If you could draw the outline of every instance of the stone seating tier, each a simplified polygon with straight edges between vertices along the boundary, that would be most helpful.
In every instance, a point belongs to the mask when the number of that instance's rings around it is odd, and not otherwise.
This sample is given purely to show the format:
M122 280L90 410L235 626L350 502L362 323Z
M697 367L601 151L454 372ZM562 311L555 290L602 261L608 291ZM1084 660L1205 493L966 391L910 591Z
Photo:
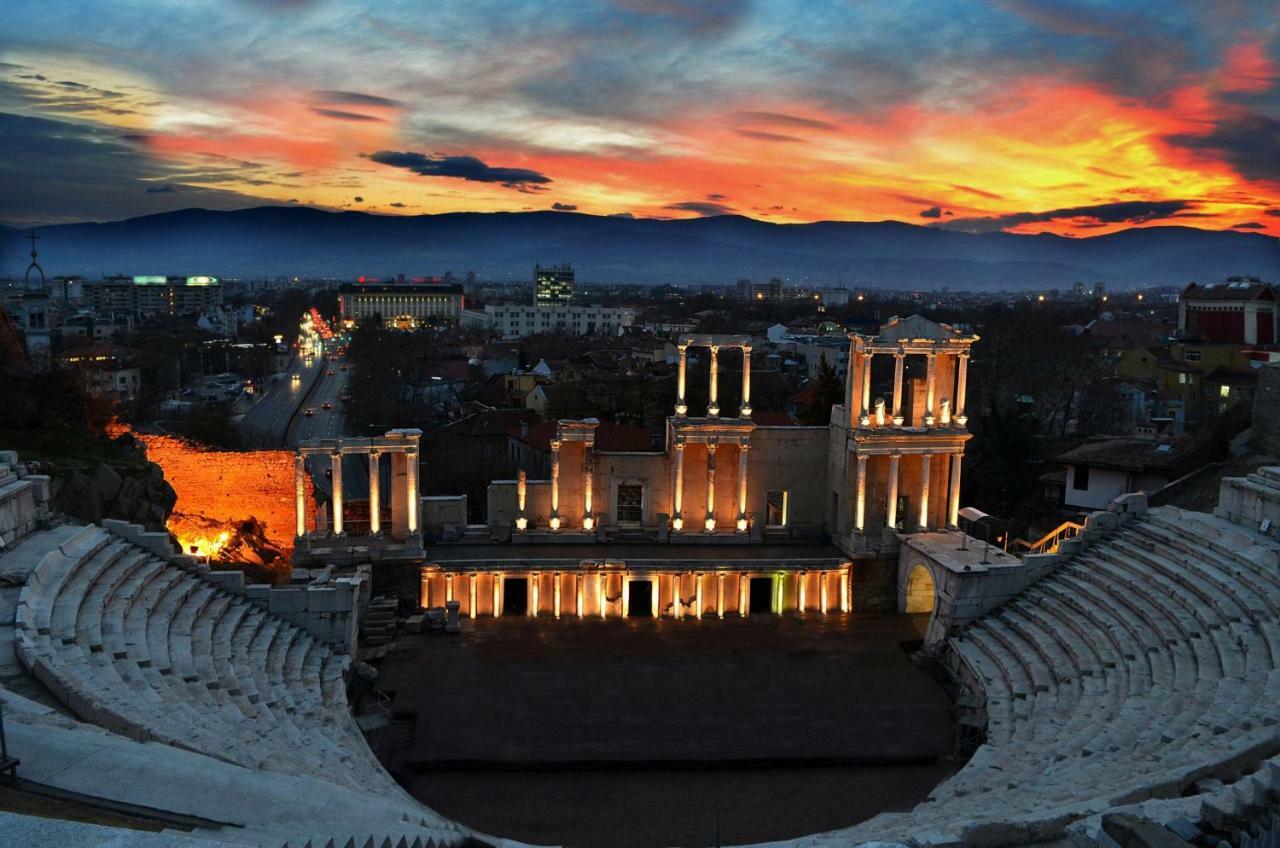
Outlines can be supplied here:
M1093 534L1083 551L1001 607L975 621L946 644L947 662L981 681L986 701L987 739L967 764L911 813L883 814L852 828L798 840L797 845L825 847L871 841L895 841L913 844L1020 844L1061 837L1065 824L1148 798L1179 795L1205 774L1244 771L1280 751L1280 625L1280 547L1273 541L1216 517L1159 507Z

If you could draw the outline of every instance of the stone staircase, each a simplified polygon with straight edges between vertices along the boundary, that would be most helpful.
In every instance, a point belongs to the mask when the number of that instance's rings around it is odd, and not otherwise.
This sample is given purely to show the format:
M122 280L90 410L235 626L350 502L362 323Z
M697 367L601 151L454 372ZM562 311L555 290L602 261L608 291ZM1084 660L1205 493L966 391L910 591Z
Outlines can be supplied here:
M972 623L948 642L946 660L958 677L976 682L986 701L987 739L965 766L911 813L881 815L848 830L796 840L796 846L848 845L870 840L928 844L1011 845L1061 838L1068 823L1148 798L1177 796L1208 776L1249 772L1280 749L1280 544L1218 517L1161 506L1118 526L1014 599Z

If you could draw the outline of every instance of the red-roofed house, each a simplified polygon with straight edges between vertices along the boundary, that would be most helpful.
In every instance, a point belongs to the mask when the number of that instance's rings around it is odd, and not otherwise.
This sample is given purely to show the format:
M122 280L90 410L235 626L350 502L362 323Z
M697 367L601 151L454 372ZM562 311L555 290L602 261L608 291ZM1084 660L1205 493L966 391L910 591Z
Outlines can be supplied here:
M1278 300L1275 287L1252 277L1230 277L1226 282L1204 285L1192 283L1182 291L1179 301L1179 332L1183 338L1197 338L1211 342L1229 342L1239 344L1273 344L1277 339Z

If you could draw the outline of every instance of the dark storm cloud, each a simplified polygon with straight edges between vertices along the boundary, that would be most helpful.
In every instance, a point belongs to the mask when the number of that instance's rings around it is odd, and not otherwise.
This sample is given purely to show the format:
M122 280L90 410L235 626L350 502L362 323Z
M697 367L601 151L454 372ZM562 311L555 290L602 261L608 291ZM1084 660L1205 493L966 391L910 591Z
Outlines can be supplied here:
M733 117L738 123L751 124L765 124L830 131L834 131L839 129L836 125L828 122L782 113L763 111L742 111L734 113Z
M1165 136L1166 141L1182 148L1212 153L1222 158L1247 179L1268 180L1280 180L1280 121L1255 112L1218 121L1211 132L1204 136L1181 135Z
M356 105L399 108L405 106L402 101L370 94L357 92L334 90L321 90L313 93L316 99L326 103L346 105Z
M771 142L794 143L805 143L804 139L798 137L758 130L746 129L739 128L734 130L736 134L749 138Z
M145 189L145 193L150 194L176 193L176 189L171 184L162 184L158 185L149 186Z
M527 169L491 166L476 157L468 156L441 156L435 157L416 152L377 151L366 156L370 161L398 168L402 168L423 176L456 178L474 182L499 183L506 187L521 190L533 189L552 180L539 172Z
M319 107L311 107L312 112L322 116L345 121L358 122L383 122L383 118L348 111L331 109Z
M43 222L115 219L188 206L228 210L263 204L263 200L234 192L181 184L182 172L150 158L124 134L110 128L0 112L0 173L0 220ZM174 191L147 191L161 184L173 185L179 182Z
M736 214L736 209L720 203L701 201L686 201L666 205L664 209L693 212L705 217L730 214Z
M551 207L554 211L564 211L569 212L578 210L578 206L574 204L569 204L558 202L554 202Z
M706 200L718 202L723 201L728 199L725 195L717 193L706 194Z
M1269 209L1264 211L1264 214L1275 217L1280 217L1280 208L1276 208L1274 209Z
M1241 222L1232 225L1230 229L1266 229L1265 225L1257 222Z
M744 0L615 0L616 5L627 12L662 23L670 27L701 36L713 36L722 34L737 25L749 10L749 4Z
M1074 218L1089 219L1095 222L1136 224L1154 220L1188 214L1187 210L1193 208L1193 202L1185 200L1163 201L1129 201L1058 209L1040 212L1022 212L988 217L960 218L932 226L977 233L998 231L1024 224Z
M920 211L919 216L923 218L931 218L936 219L942 217L942 211L941 207L936 205L927 209Z

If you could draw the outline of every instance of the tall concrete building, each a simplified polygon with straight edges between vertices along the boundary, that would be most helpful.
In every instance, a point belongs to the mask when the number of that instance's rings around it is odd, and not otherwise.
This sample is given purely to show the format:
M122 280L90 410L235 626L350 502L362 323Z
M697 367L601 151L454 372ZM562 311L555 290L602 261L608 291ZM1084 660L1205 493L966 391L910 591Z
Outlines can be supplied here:
M545 267L536 265L534 274L535 292L534 304L540 306L548 306L572 303L574 291L574 271L569 264L562 265Z

